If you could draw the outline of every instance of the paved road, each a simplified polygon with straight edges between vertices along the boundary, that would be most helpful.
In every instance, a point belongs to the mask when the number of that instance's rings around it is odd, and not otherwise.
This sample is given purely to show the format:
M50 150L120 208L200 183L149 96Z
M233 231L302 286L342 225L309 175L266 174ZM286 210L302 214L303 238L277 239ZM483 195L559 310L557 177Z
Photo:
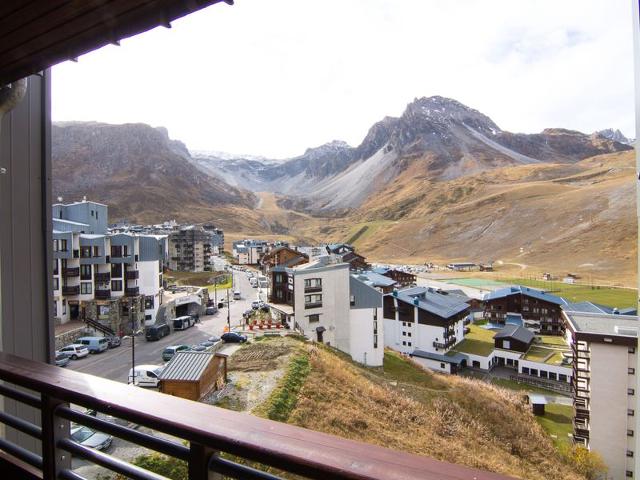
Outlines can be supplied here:
M215 315L201 317L201 322L184 331L175 331L158 341L147 342L142 334L135 338L135 365L149 364L154 365L163 365L161 354L165 347L178 344L198 344L213 335L221 336L227 324L227 316L228 310L225 306ZM132 360L131 339L124 339L120 347L70 362L68 368L82 372L126 383ZM242 313L246 310L251 308L251 302L257 300L257 289L252 288L244 272L234 271L234 290L241 290L242 300L231 301L230 308L230 321L232 329L242 324ZM226 297L226 291L218 291L218 300L221 295ZM232 297L233 289L228 293Z

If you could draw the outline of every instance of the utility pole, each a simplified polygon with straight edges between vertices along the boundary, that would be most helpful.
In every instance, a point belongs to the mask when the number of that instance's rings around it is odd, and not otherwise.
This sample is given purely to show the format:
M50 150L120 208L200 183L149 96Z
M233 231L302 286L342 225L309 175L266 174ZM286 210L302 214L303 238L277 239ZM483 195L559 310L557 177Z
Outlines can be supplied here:
M229 294L229 290L227 287L227 315L228 331L231 332L230 317L230 307Z

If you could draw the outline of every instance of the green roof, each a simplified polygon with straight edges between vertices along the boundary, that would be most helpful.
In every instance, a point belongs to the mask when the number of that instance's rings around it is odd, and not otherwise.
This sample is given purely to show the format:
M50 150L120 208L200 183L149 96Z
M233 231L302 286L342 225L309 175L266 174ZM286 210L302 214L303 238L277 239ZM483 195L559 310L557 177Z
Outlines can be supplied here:
M469 326L470 331L462 342L455 346L455 349L447 353L447 355L454 355L458 352L478 355L483 356L489 356L495 347L493 338L496 332L491 330L480 327L473 324Z

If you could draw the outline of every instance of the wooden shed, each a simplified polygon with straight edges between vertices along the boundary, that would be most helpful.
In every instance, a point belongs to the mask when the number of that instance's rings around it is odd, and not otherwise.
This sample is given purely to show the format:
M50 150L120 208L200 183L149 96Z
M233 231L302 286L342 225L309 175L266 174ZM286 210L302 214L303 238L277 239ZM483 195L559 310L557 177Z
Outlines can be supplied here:
M200 399L212 390L221 388L226 380L227 368L227 356L208 352L198 352L187 351L176 353L160 376L160 392L196 401Z

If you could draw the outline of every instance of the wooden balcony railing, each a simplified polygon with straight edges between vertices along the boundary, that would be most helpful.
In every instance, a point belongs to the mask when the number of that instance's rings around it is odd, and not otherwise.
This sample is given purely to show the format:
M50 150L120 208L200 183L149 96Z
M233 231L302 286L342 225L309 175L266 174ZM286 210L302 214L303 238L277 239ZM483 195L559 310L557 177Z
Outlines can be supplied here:
M371 479L390 480L411 479L434 480L504 480L508 477L446 463L429 458L353 441L196 402L5 354L0 352L0 379L33 392L29 393L0 383L0 394L41 411L42 426L37 426L9 413L0 412L1 422L41 441L42 456L0 437L0 448L6 455L0 456L0 471L23 471L22 478L35 468L46 479L83 479L71 469L70 454L134 479L157 479L162 477L106 453L92 450L73 441L69 436L69 421L75 422L188 462L189 480L229 477L233 478L274 480L280 477L227 459L232 455L244 462L253 462L312 479ZM70 407L71 404L103 413L175 437L178 441L155 436L92 416Z
M63 286L62 289L62 294L66 296L69 295L79 295L80 293L80 287L81 286L78 285L74 286Z
M137 270L128 270L126 273L126 279L129 280L134 280L139 278L139 271Z
M76 277L80 275L80 268L78 267L71 267L67 268L63 268L62 272L64 277Z
M99 273L95 273L95 281L99 283L106 283L110 281L111 279L111 273L109 272L101 272Z
M125 295L128 296L135 296L139 295L139 287L129 287L125 289Z

